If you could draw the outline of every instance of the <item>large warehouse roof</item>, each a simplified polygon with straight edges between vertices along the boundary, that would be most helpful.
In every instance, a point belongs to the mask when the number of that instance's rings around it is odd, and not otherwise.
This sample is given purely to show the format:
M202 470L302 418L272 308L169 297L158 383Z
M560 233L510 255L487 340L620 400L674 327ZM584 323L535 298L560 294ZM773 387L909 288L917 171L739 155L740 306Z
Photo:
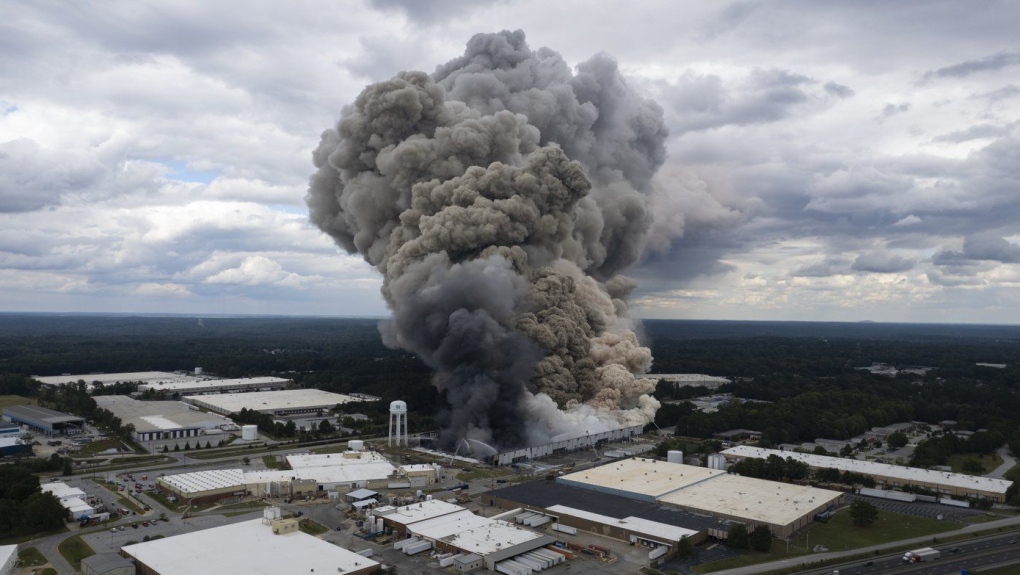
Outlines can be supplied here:
M241 389L250 387L255 388L270 386L282 386L292 382L292 380L283 378L266 376L262 377L239 378L233 379L197 379L173 381L153 381L139 386L140 390L166 391L166 392L183 394L190 393L200 393L222 389Z
M697 535L699 531L653 521L643 518L631 516L620 518L611 517L561 505L555 505L548 508L549 512L559 516L570 516L600 524L613 525L630 531L634 533L660 539L664 538L673 541L678 541L682 538Z
M288 480L294 478L305 480L313 480L320 484L332 484L355 483L385 479L395 471L395 467L386 461L349 466L329 466L311 467L282 471L261 471L245 472L244 477L246 484L251 484L272 481Z
M460 506L436 499L434 499L399 507L384 506L373 510L375 515L384 517L388 521L403 525L409 525L421 521L454 513L465 509Z
M814 468L833 468L842 471L850 471L875 476L895 478L905 483L925 483L950 486L970 491L1004 494L1012 482L1007 480L893 465L874 462L768 449L757 448L748 446L737 446L721 452L725 456L767 459L771 454L784 458L791 457Z
M610 492L622 492L650 499L654 499L671 492L726 473L720 470L676 464L641 458L633 458L569 474L559 478L558 482Z
M123 424L132 424L137 432L160 431L187 428L201 428L210 429L225 425L236 428L232 420L222 415L198 411L186 403L177 401L140 401L127 396L117 395L100 395L94 397L98 406L108 410L121 419Z
M207 470L161 477L160 481L175 488L183 493L195 493L232 488L242 488L245 484L244 473L239 469L224 469L220 470Z
M468 510L464 509L457 512L416 522L408 526L409 531L416 535L427 539L438 540L460 532L484 526L492 520L475 514Z
M41 490L45 493L51 493L59 499L74 497L85 497L86 493L82 490L78 488L72 487L63 482L57 481L41 484Z
M53 425L64 423L85 423L83 418L71 415L45 408L34 405L17 405L13 406L4 407L3 412L4 416L26 422L31 422L40 427L49 427Z
M544 545L547 539L549 544L555 541L551 537L525 529L501 520L491 520L486 524L442 538L444 542L463 551L477 554L483 557L528 542L535 542L537 546Z
M162 382L166 383L173 382L200 381L202 378L191 375L166 372L151 371L145 372L109 373L95 374L80 374L76 375L68 374L57 376L31 376L36 380L48 385L58 385L68 383L77 383L80 379L90 385L97 381L106 384L126 382L141 382L145 383Z
M333 393L315 389L294 389L275 391L219 394L214 395L189 396L184 399L190 403L222 413L237 413L244 409L255 410L266 413L322 409L327 410L335 405L364 400L352 396Z
M286 457L288 463L292 469L297 469L309 467L318 467L340 465L356 465L373 463L388 462L381 454L373 452L356 452L350 451L342 453L322 454L307 453L303 454L293 454Z
M705 482L683 488L661 497L660 501L690 509L702 510L707 512L744 518L759 522L780 525L791 524L822 506L841 497L839 492L772 481L726 474Z
M278 575L282 573L315 573L341 575L374 567L377 562L302 532L275 535L270 525L266 525L261 518L234 524L178 535L164 539L126 546L121 550L160 575L221 575L225 573L244 573L248 575Z

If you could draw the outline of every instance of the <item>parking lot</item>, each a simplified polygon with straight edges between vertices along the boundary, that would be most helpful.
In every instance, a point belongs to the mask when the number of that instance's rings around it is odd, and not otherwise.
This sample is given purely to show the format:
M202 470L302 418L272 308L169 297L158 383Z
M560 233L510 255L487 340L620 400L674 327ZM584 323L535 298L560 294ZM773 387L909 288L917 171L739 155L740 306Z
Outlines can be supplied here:
M920 502L909 503L870 497L864 497L856 495L849 495L848 499L852 501L856 497L871 504L880 510L888 511L932 519L956 522L963 522L970 517L987 514L989 512L975 509L956 507L934 503Z

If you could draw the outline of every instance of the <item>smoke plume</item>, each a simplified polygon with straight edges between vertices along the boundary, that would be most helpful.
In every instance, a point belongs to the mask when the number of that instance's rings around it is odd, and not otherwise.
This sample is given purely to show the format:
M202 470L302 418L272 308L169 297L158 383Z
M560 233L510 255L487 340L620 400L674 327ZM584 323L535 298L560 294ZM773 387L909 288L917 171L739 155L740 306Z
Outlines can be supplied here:
M306 199L312 221L350 253L358 252L384 275L383 293L393 317L381 325L385 344L413 351L435 370L434 381L451 404L441 440L449 446L465 437L506 448L542 443L562 434L599 431L649 422L658 406L649 383L636 377L649 369L653 358L637 339L624 302L635 283L620 274L640 256L652 219L647 207L652 177L664 160L666 131L660 107L629 89L612 57L600 53L572 71L560 55L546 48L531 51L521 31L473 36L464 55L438 67L433 75L410 71L365 88L334 128L325 131L313 157L316 168Z

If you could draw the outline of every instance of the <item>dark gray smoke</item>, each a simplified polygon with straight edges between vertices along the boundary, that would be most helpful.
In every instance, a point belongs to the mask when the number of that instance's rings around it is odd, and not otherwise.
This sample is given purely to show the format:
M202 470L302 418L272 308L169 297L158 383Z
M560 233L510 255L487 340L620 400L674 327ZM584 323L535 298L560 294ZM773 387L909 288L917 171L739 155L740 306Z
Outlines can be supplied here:
M416 352L436 371L435 382L451 404L442 439L449 445L464 437L509 448L538 443L559 435L646 423L658 407L647 381L635 377L650 368L651 353L637 341L624 302L635 284L619 274L639 258L652 220L646 205L653 175L664 160L665 129L660 107L629 89L611 57L600 53L572 71L559 55L546 48L530 51L521 30L472 37L463 56L439 67L433 75L412 71L367 87L345 111L336 127L325 132L313 158L316 168L307 197L311 220L350 253L359 253L384 274L383 293L394 315L380 327L386 344Z

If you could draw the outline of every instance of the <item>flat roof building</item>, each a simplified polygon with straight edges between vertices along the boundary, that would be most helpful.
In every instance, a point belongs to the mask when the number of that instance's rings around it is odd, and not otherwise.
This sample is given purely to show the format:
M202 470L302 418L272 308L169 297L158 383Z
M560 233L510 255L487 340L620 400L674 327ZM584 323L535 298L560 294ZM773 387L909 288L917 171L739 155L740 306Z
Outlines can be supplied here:
M18 550L18 545L7 545L3 546L0 546L0 575L10 575L12 572L17 562Z
M139 573L150 575L222 575L226 573L244 573L248 575L278 575L282 573L315 573L337 575L367 575L378 569L379 563L323 540L296 530L275 529L266 519L255 519L234 524L178 535L163 539L125 546L121 550L136 561Z
M104 373L92 374L65 374L57 376L31 376L37 381L45 385L56 386L67 384L76 384L80 381L84 381L91 391L95 388L97 383L108 385L122 383L163 383L193 381L201 381L203 377L186 374L157 371L149 371L145 372Z
M34 431L48 435L64 433L78 433L84 428L85 422L83 418L33 405L6 406L3 410L3 417L7 422L26 426Z
M243 409L253 410L272 415L281 415L327 411L338 405L366 400L353 396L333 393L315 389L292 389L278 391L231 393L212 395L188 396L183 399L189 403L219 413L227 415L239 412Z
M768 525L776 537L785 537L812 521L816 513L833 508L843 501L844 495L839 492L730 475L726 471L645 459L636 458L623 460L556 478L557 482L602 493L612 494L640 501L654 501L696 513L704 513L716 518L736 520L752 526L760 524Z
M194 379L170 381L157 381L149 382L139 385L139 391L145 391L162 392L168 395L192 395L279 390L286 389L288 385L292 384L294 380L283 378L266 376L231 379Z
M211 431L217 433L223 430L235 430L239 427L231 420L223 415L199 411L183 402L177 401L140 401L124 395L99 395L94 397L98 406L108 410L121 419L123 425L132 424L135 429L132 437L137 441L144 442L171 439L197 437Z
M982 497L1001 503L1005 502L1005 494L1011 483L1007 480L887 464L875 462L802 453L759 448L741 445L725 450L721 454L731 461L749 458L767 459L771 454L784 458L789 457L806 464L813 469L829 468L858 473L871 477L878 483L888 488L893 488L913 485L948 495L963 497Z
M726 471L671 463L643 458L633 458L618 461L565 475L556 479L559 483L623 496L632 499L655 501L660 497L679 489L722 475L726 475Z

